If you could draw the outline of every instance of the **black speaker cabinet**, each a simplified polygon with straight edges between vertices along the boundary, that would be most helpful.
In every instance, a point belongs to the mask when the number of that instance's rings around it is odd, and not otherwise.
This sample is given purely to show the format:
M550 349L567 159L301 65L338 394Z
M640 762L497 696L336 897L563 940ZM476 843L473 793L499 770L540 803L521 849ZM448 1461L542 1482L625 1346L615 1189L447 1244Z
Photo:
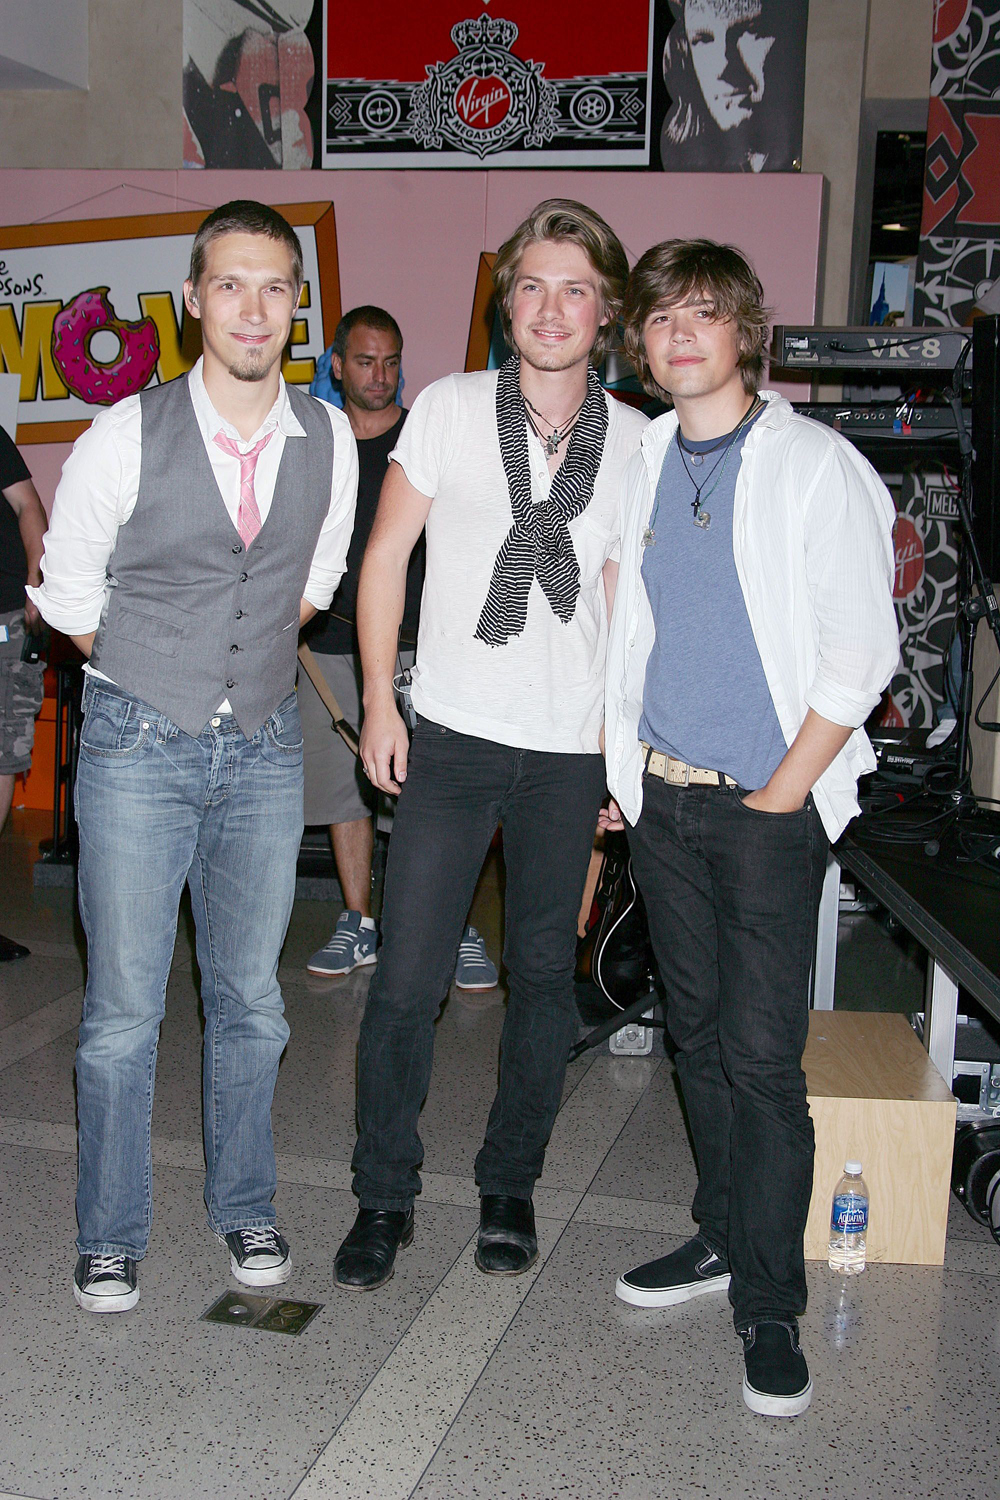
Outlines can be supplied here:
M973 324L973 389L972 428L975 451L973 470L973 524L977 543L987 577L995 583L1000 581L1000 316L983 316Z

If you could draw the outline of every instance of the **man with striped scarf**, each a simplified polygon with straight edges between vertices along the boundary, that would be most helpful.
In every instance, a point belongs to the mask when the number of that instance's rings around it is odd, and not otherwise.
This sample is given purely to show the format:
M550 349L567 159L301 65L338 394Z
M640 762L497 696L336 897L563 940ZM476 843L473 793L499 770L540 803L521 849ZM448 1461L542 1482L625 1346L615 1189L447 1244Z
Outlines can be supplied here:
M492 271L505 332L514 353L499 370L451 375L419 394L390 462L360 580L357 615L364 679L363 766L375 786L399 796L386 879L382 948L365 1010L359 1047L359 1138L353 1161L360 1212L336 1259L336 1282L349 1290L371 1290L391 1278L397 1249L410 1243L423 1153L417 1126L431 1071L435 1019L451 979L468 907L494 831L502 823L507 880L504 958L510 984L497 1091L475 1169L482 1205L476 1263L487 1275L519 1275L538 1258L531 1196L559 1104L576 1018L573 981L576 922L605 776L599 742L609 599L617 569L617 490L624 464L638 446L645 419L605 395L594 372L610 342L629 270L621 243L597 213L568 199L541 203L501 248ZM412 691L418 720L411 745L393 699L392 679L408 557L426 527L427 565Z

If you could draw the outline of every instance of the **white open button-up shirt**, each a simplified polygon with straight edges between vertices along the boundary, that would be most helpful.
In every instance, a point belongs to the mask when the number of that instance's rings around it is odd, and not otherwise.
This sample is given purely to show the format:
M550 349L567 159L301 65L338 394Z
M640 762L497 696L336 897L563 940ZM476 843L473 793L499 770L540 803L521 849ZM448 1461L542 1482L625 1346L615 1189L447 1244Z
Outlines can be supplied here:
M828 836L834 841L857 811L856 777L875 768L875 756L862 727L899 664L899 640L893 601L895 508L884 485L860 453L836 432L795 413L788 402L773 392L761 392L769 404L748 434L736 487L733 543L736 568L771 697L786 742L791 745L810 707L826 719L856 730L812 791ZM621 565L608 643L606 693L606 748L609 787L629 823L636 824L642 808L642 759L638 737L647 662L654 642L654 619L641 576L642 536L651 511L663 458L678 426L672 411L651 422L624 473L621 495ZM688 649L697 635L697 621L678 638L677 649Z

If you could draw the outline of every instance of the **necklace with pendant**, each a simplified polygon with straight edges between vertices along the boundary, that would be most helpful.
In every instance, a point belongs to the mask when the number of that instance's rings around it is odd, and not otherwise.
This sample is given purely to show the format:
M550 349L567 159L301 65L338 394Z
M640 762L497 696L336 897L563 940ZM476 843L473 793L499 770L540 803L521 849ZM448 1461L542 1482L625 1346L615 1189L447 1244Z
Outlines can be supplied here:
M542 444L546 457L550 458L556 455L561 444L570 435L578 420L586 403L586 395L578 410L560 427L552 424L550 420L537 410L522 392L522 400L528 422ZM531 413L552 429L546 436L539 428Z
M678 426L676 439L683 469L694 489L694 499L691 503L693 514L693 524L702 530L709 530L711 523L711 513L702 508L702 493L708 499L721 480L725 472L730 454L742 432L764 405L758 395L741 421L731 434L726 434L709 448L698 452L687 448ZM690 472L687 461L690 457L693 466L697 458L703 465L705 455L718 451L725 444L725 450L699 483ZM658 486L653 513L641 537L641 544L644 549L655 544L655 527L660 499ZM718 469L718 477L710 484Z

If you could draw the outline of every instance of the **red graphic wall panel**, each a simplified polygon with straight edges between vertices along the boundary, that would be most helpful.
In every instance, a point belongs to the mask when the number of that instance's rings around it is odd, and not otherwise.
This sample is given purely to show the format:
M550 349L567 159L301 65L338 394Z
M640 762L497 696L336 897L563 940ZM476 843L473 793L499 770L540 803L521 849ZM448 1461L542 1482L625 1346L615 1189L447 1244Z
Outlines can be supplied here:
M649 164L650 55L653 0L620 0L610 27L606 5L595 0L576 0L569 25L567 8L553 0L491 0L433 0L419 8L393 0L380 3L377 43L366 10L343 0L326 0L324 40L323 165L385 167L615 165Z

